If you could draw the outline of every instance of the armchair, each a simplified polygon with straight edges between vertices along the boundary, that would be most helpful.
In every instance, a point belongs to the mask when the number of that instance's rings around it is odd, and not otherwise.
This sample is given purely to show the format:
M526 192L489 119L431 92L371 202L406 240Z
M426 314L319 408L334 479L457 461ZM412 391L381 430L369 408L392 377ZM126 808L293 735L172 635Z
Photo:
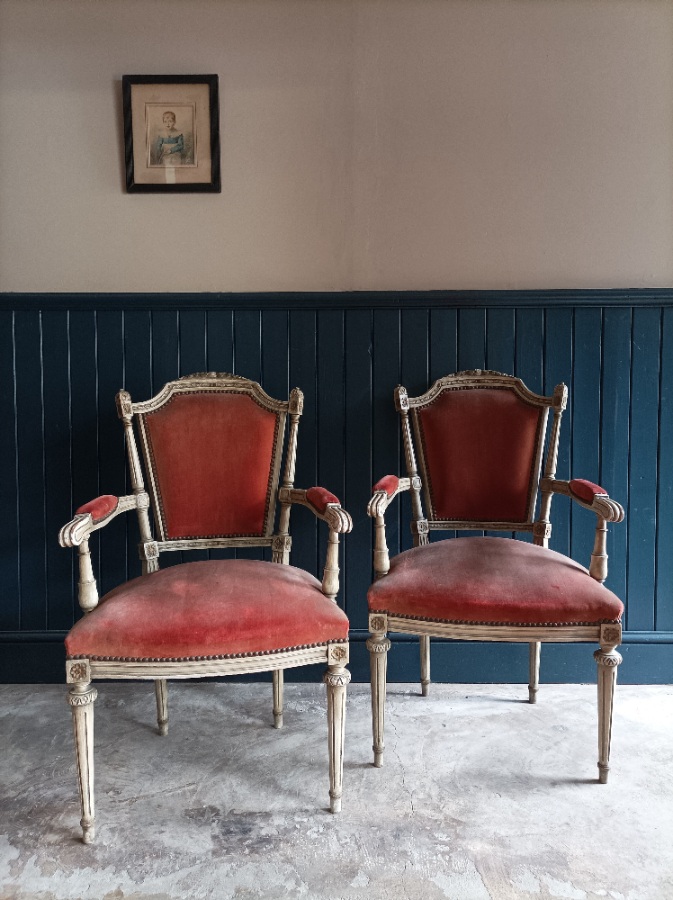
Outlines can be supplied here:
M599 486L583 479L564 481L555 478L562 415L567 403L567 388L561 383L548 398L530 392L519 378L477 369L440 378L420 397L409 397L404 386L395 390L395 403L401 418L407 477L387 475L375 484L367 512L375 521L374 582L368 592L374 765L382 765L387 655L390 645L388 631L419 635L422 694L427 696L430 683L430 637L460 640L525 642L529 644L529 703L537 702L541 642L597 642L601 647L593 654L598 665L599 781L604 784L608 778L613 696L620 657L622 602L601 583L607 578L606 524L622 522L624 509ZM563 494L597 516L595 539L589 569L548 548L551 533L550 510L553 494ZM395 497L402 492L411 492L413 548L390 560L385 533L385 512ZM430 532L446 529L532 533L532 543L503 537L461 537L429 543ZM540 480L548 412L554 411L543 476ZM539 514L534 518L539 488Z
M283 725L283 673L286 668L322 662L326 664L330 805L332 813L341 809L345 696L348 681L348 617L334 602L339 587L338 536L351 531L352 521L335 496L319 486L300 491L294 487L298 427L303 405L303 393L295 388L286 402L270 398L256 382L228 374L202 373L171 381L152 399L135 404L125 390L117 395L117 409L125 430L132 494L120 497L104 495L80 507L59 535L60 545L79 549L79 603L85 614L66 636L66 672L76 745L84 843L94 840L93 749L93 705L98 693L91 683L96 678L154 680L159 734L168 734L167 679L185 679L273 671L273 722L277 729ZM89 536L123 512L137 511L143 574L99 598L89 550ZM292 505L304 505L330 529L323 583L306 572L289 565L291 546L289 528ZM159 554L173 550L269 547L273 560L211 559L159 569ZM290 418L282 482L278 487L286 421ZM136 433L141 447L150 490L145 486ZM157 534L153 536L149 508L153 511ZM274 532L276 500L279 506L278 527Z

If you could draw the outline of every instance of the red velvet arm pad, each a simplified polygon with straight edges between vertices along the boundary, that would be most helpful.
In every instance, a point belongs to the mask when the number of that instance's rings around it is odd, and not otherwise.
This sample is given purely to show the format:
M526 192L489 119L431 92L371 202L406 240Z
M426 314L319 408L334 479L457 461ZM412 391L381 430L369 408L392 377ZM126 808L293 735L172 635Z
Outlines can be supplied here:
M83 515L90 514L94 523L98 523L116 510L119 502L118 496L110 495L103 495L79 507L76 511L76 515Z
M574 479L569 481L569 487L572 494L580 500L590 505L597 496L607 497L609 493L601 487L587 480L581 479Z
M373 487L373 492L384 491L390 499L398 489L400 478L394 475L387 475L378 480Z
M323 487L315 486L306 490L306 499L320 514L324 514L328 504L340 504L339 499L333 494Z

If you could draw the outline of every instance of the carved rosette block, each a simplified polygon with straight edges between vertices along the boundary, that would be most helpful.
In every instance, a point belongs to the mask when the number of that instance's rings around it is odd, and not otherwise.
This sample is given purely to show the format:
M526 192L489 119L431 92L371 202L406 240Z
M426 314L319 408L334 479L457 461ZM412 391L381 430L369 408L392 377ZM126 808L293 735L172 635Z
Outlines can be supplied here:
M155 541L147 541L139 544L139 555L141 560L145 560L147 561L157 559L159 556L159 552L158 543Z
M373 633L380 633L384 634L388 631L387 616L385 613L373 613L369 615L369 630Z
M622 629L620 623L610 623L601 625L600 640L601 647L614 647L620 644L622 639Z
M429 544L429 525L427 519L422 518L411 522L410 528L411 532L414 536L414 546L423 546Z
M94 795L93 728L94 701L97 697L97 690L86 683L76 683L71 688L67 698L72 711L73 728L76 750L80 799L82 816L80 822L82 829L84 844L93 843L95 835Z
M66 663L66 680L68 684L79 683L89 683L91 679L90 665L88 660L68 660Z
M323 677L327 692L328 742L330 782L330 812L337 813L341 811L343 783L343 753L345 730L345 715L346 693L347 686L351 679L351 673L340 665L330 665Z
M272 545L272 561L276 563L285 564L289 564L292 544L292 538L288 535L278 535L274 537Z
M548 522L535 522L533 529L533 533L534 537L540 540L549 540L552 533L552 525Z
M329 644L327 652L329 666L337 665L335 666L342 666L347 664L349 660L349 645L346 643L342 644Z

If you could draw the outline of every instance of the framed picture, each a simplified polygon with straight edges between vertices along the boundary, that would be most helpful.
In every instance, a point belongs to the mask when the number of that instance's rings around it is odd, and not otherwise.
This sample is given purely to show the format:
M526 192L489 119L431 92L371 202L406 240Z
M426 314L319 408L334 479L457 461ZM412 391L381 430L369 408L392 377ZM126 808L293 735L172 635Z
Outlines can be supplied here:
M127 192L221 192L220 162L218 75L125 75L122 79Z

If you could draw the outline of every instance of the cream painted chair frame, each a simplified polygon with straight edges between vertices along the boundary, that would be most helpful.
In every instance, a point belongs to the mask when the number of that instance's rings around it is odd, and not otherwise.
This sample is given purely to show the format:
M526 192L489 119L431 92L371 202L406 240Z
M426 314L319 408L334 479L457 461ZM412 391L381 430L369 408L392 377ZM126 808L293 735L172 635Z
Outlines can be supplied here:
M295 504L306 506L329 527L326 563L321 591L334 602L339 589L338 536L352 530L352 517L337 503L327 503L323 513L309 502L306 491L293 487L299 422L303 409L303 393L295 387L286 402L275 400L265 393L258 383L227 373L199 373L167 383L158 395L145 402L133 403L127 391L117 393L117 410L124 427L133 494L119 498L115 510L96 522L89 513L77 515L58 533L61 546L79 549L79 604L86 615L96 607L99 599L89 548L89 536L123 512L137 510L140 534L139 552L143 575L159 570L159 553L166 551L252 547L271 547L273 563L289 564L292 540L289 533L291 507ZM134 416L156 410L176 394L212 391L248 394L262 407L279 415L279 424L272 464L273 488L264 537L173 540L154 540L150 522L150 496L146 490L133 424ZM93 714L97 691L90 683L95 679L154 680L159 735L168 733L168 698L167 681L246 674L271 671L273 675L273 716L276 729L283 726L283 670L321 662L328 666L323 678L327 692L330 812L341 810L346 689L352 676L345 667L349 659L349 644L345 641L278 652L251 654L235 658L133 661L80 659L66 661L66 672L76 748L84 843L91 843L95 837L94 811ZM163 539L162 519L157 514L157 490L145 431L141 425L138 432L152 491L157 528ZM282 485L278 489L286 417L290 419ZM276 490L280 508L278 530L273 532Z
M552 496L557 493L567 496L596 515L597 521L589 572L601 584L607 577L606 523L618 523L624 519L624 508L606 494L595 496L592 503L583 502L570 488L570 482L555 479L562 414L566 407L568 393L565 384L557 385L551 398L534 394L518 378L493 371L471 370L439 378L424 395L410 398L403 385L395 389L395 404L401 418L404 451L408 477L401 478L394 493L376 490L368 505L368 514L375 522L374 570L376 579L385 577L390 568L384 516L392 500L401 493L410 491L412 512L411 528L414 547L429 543L429 532L445 529L531 532L535 544L547 548L552 530L550 514ZM538 435L535 468L528 499L528 521L523 523L501 522L447 521L429 518L423 512L422 491L428 511L432 509L424 456L415 411L433 401L443 390L466 388L502 388L513 390L525 403L543 410L542 425ZM384 727L387 657L391 644L387 632L419 635L422 695L428 696L430 681L430 637L457 640L529 643L529 702L535 704L538 692L541 643L547 642L593 642L601 646L594 654L598 670L598 760L599 782L606 783L608 779L614 690L622 657L616 650L622 639L621 623L586 626L532 626L448 624L372 612L369 616L370 637L366 643L370 653L374 765L381 766L384 747ZM548 411L553 409L553 419L543 476L539 478L543 456ZM540 503L538 518L533 519L539 487Z

